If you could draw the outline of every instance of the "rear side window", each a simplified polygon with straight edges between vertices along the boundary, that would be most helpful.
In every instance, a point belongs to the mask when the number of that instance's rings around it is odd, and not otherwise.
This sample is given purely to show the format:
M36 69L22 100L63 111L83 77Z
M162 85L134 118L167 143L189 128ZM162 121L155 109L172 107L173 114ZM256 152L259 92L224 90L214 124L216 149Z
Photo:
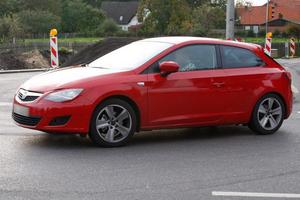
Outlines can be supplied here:
M241 48L229 46L221 46L223 68L238 68L253 67L264 66L265 64L261 59L252 52L249 50Z

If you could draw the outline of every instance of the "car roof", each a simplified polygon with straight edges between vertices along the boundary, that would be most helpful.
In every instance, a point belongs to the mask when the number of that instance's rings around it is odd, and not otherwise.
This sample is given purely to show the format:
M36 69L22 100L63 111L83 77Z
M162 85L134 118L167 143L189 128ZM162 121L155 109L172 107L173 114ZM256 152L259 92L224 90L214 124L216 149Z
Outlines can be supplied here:
M242 42L238 42L229 40L225 40L212 38L201 37L181 36L172 36L168 37L162 37L150 38L142 40L140 41L151 42L157 42L168 43L176 45L184 43L192 44L195 43L209 43L216 44L233 46L243 48L254 50L258 48L260 48L260 46L256 44Z

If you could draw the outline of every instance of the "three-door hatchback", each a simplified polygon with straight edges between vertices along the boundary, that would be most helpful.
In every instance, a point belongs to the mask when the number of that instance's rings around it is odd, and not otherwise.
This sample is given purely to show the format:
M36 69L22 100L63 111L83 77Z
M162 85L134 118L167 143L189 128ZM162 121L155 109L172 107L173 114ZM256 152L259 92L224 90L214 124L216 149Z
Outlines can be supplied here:
M86 66L65 68L52 71L36 76L26 82L19 88L15 97L12 116L19 126L57 134L62 133L74 133L84 135L88 134L94 143L101 146L118 146L126 144L136 131L168 128L241 124L247 125L258 134L271 134L277 131L282 124L283 120L289 118L292 108L291 74L271 58L265 55L263 48L258 45L213 39L192 37L163 37L137 41L116 50L97 59Z

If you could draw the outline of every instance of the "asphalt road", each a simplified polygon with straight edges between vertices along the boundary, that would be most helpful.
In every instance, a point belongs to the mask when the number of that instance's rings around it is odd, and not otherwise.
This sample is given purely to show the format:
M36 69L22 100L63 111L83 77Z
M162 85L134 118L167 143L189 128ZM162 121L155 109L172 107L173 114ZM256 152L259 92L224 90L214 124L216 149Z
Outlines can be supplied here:
M225 127L182 129L145 132L135 135L132 142L127 147L106 149L94 147L88 139L77 136L53 136L38 132L17 127L11 120L11 103L14 92L21 83L37 73L17 73L15 74L0 74L0 199L6 200L13 199L98 199L126 199L130 200L141 199L244 199L247 197L231 197L213 196L212 191L274 193L300 193L300 98L296 97L293 114L283 125L279 132L274 135L266 136L259 136L252 133L247 127L233 126ZM294 84L299 88L298 76L300 72L299 59L297 62L283 61L286 66L290 66L295 79Z

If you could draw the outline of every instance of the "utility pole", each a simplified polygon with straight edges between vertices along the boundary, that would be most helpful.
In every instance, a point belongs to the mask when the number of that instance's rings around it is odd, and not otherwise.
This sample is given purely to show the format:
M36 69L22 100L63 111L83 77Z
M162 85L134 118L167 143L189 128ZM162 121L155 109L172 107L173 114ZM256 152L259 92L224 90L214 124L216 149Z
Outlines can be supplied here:
M227 0L227 5L226 9L227 7L226 14L226 39L230 39L229 38L233 40L234 38L234 32L235 16L235 11L234 0Z
M266 6L267 4L266 9L266 21L265 26L266 36L268 32L268 28L269 14L269 0L267 0L267 2Z

